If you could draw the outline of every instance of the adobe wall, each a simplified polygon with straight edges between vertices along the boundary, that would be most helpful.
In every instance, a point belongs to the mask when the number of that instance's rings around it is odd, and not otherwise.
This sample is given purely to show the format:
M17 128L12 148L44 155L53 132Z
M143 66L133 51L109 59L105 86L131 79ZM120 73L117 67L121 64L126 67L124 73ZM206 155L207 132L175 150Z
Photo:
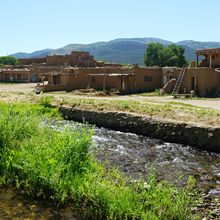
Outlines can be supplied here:
M48 56L46 57L46 61L47 65L51 66L55 66L60 65L64 66L69 65L67 66L90 67L95 67L96 65L96 61L95 61L93 56L92 56L87 52L73 52L69 55L58 55Z
M59 55L56 55L52 56L47 56L46 59L46 64L50 66L64 65L64 64L68 62L68 60L66 60L64 56Z
M63 91L67 88L66 87L65 85L44 85L43 90L44 88L44 92L57 91Z
M181 68L116 68L68 68L63 70L58 68L54 68L54 72L60 73L60 84L66 85L66 89L69 91L77 89L84 89L90 87L99 90L103 89L103 76L87 76L90 74L95 74L116 73L120 74L124 73L133 73L135 76L122 76L106 77L105 84L105 89L115 89L121 91L127 92L138 91L153 91L156 89L162 88L164 83L164 77L167 72L170 78L178 78ZM220 85L220 74L213 69L207 68L187 68L184 78L183 83L179 92L182 93L190 93L191 90L193 90L192 82L193 76L196 82L196 95L201 96L206 96L215 93ZM49 69L41 69L41 72L45 71L53 73L53 68ZM173 83L170 87L170 91L171 93L175 84Z
M38 81L42 79L42 77L44 77L46 81L48 79L48 75L51 75L53 73L61 73L63 71L63 67L55 66L39 65L35 65L37 66L32 66L31 71L31 75L36 75L37 79L34 81Z
M215 59L212 61L212 65L213 67L218 66L219 68L220 64L220 54L216 54Z
M114 73L119 73L126 72L126 69L116 68L80 68L78 69L72 69L68 74L68 86L67 84L68 90L80 89L89 87L88 86L89 84L90 88L98 89L103 89L103 76L87 76L90 74L95 74ZM115 88L121 89L121 78L119 77L107 77L106 80L106 89Z
M134 68L135 77L134 88L135 90L155 91L153 90L157 89L161 88L162 76L162 68Z
M104 76L100 75L101 76L93 76L88 74L103 74L107 73L112 74L120 74L133 73L135 76L118 75L112 76L107 76L105 79L105 89L109 90L110 89L114 89L125 92L140 91L153 91L161 87L161 77L162 69L160 68L113 68L107 68L69 68L64 70L65 74L60 76L60 84L67 84L67 90L72 91L70 90L89 88L87 87L93 88L97 90L102 90L103 86Z
M6 70L4 71L3 69L2 74L2 78L1 80L5 82L30 82L31 80L31 74L30 70Z
M19 64L24 65L41 64L46 62L46 59L44 58L21 58L19 59L18 60Z
M94 74L98 72L100 72L100 70L92 68L87 68L89 69L75 69L68 73L68 79L67 86L68 90L81 89L87 88L88 84L88 74Z
M182 92L185 87L188 94L193 89L192 82L192 78L195 77L196 77L196 94L199 96L206 96L215 93L220 85L220 73L216 72L214 69L208 68L187 68L181 88ZM179 67L178 69L174 69L173 75L176 79L177 78L181 70Z

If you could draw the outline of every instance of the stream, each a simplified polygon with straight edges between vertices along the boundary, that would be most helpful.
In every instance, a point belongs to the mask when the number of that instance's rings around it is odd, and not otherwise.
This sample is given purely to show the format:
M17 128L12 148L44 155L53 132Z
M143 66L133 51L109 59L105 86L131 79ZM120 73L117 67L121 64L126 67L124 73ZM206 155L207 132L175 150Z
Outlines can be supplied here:
M201 193L203 200L194 211L203 210L210 215L208 219L220 219L220 154L210 152L202 151L198 149L178 144L170 143L166 143L160 140L150 138L130 133L126 133L107 129L94 127L95 133L93 137L94 146L92 150L98 160L105 163L107 167L117 166L123 172L134 179L141 178L146 178L147 174L153 170L156 174L159 180L165 179L170 180L176 184L181 186L186 184L190 175L196 178L196 187ZM29 218L34 219L38 216L48 219L75 219L74 211L70 206L62 209L58 209L51 204L44 202L30 200L19 195L13 189L2 189L0 192L0 219L23 218ZM65 128L76 129L83 125L75 122L67 121L54 121L47 126L65 129Z

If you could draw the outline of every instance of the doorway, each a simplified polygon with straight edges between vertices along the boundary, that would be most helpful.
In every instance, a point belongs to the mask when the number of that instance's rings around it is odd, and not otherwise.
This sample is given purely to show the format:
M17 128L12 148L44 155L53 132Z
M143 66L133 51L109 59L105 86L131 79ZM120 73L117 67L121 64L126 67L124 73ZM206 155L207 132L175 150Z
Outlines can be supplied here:
M192 77L191 78L191 90L196 91L197 82L197 78L194 76Z

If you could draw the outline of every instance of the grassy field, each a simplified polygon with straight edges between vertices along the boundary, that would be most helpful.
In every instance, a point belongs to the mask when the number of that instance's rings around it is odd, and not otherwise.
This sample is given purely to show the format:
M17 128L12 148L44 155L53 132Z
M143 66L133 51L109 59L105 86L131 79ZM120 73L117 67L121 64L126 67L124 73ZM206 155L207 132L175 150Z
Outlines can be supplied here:
M2 92L0 95L0 100L10 103L38 103L45 99L49 100L52 103L57 106L65 105L76 108L92 110L99 111L116 111L127 112L133 114L143 115L157 120L168 121L193 124L199 126L213 126L220 127L220 111L218 110L198 106L182 102L181 100L171 100L164 102L162 98L156 99L151 99L149 96L146 100L144 96L127 96L97 97L85 95L75 95L75 93L67 93L61 92L45 94L41 94L40 96L36 96L33 92ZM155 93L152 94L152 98Z
M40 104L0 104L0 185L12 185L34 197L53 200L58 204L72 203L80 213L85 214L96 219L192 219L197 217L192 215L190 208L193 204L192 188L195 183L191 178L185 188L177 188L170 183L164 181L158 182L153 174L149 174L145 183L143 180L131 181L130 177L126 177L116 169L107 170L102 164L98 163L91 153L93 130L85 125L74 131L67 130L61 131L43 126L41 122L59 117L58 110L50 106L50 98L45 98L40 100ZM126 103L118 104L123 109L128 107Z
M175 101L171 102L161 103L151 101L119 100L113 100L101 99L87 98L89 99L81 98L69 98L55 99L51 97L51 99L57 106L66 105L71 107L89 110L102 111L109 111L126 112L134 114L142 115L148 117L158 120L167 121L171 121L183 123L188 123L200 126L220 126L220 111L215 110L207 108L199 107Z

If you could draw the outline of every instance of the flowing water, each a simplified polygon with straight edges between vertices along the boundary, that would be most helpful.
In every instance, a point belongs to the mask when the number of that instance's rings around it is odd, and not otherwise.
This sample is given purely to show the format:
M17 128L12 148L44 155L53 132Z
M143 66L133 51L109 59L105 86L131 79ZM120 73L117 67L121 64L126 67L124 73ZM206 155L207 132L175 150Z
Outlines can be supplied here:
M203 198L203 203L199 205L201 209L206 209L213 213L214 217L220 218L220 212L219 214L220 204L220 154L203 151L191 147L178 144L168 143L159 140L133 134L109 130L104 128L94 128L95 134L93 137L94 142L93 151L99 161L105 162L106 166L116 166L127 175L128 175L135 179L138 178L145 178L148 173L152 170L156 173L159 179L164 179L171 180L178 185L185 185L189 176L194 176L197 182L196 189L204 191ZM65 216L61 216L62 211L50 207L38 202L33 202L30 204L21 198L10 199L11 190L8 194L4 191L0 191L0 198L1 202L0 207L0 218L9 216L10 220L10 213L14 213L13 216L17 217L17 215L25 217L27 213L35 215L40 212L48 216L48 218L54 219L57 217L65 218ZM82 125L78 123L67 121L55 121L48 126L55 127L76 129ZM70 215L72 209L66 209L70 211L64 212L65 214ZM34 209L32 209L32 203L34 203Z

